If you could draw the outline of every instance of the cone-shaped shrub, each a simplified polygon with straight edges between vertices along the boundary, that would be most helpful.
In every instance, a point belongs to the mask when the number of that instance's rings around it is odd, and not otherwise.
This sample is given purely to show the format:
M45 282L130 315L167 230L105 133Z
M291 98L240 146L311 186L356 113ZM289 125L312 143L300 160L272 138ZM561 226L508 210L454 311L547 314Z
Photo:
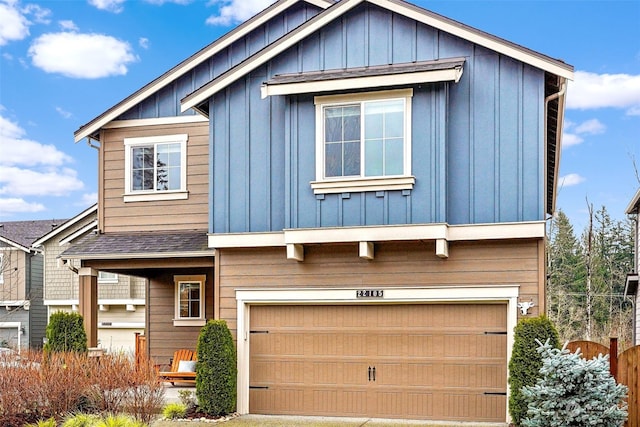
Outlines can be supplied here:
M236 352L232 337L225 320L210 320L202 329L200 333L197 346L196 385L196 394L200 408L203 412L216 416L221 416L234 412L236 408L237 364Z
M527 404L521 391L522 387L535 385L542 363L542 356L537 350L538 344L536 340L543 342L549 341L549 345L554 348L559 348L559 338L557 330L551 321L545 316L530 318L525 318L519 321L514 330L514 342L511 359L509 363L509 383L510 387L509 406L512 421L516 426L520 426L522 419L527 415Z
M47 342L44 348L45 352L76 352L80 353L87 352L87 336L84 328L83 317L77 313L69 313L60 311L51 315L49 322L46 328L46 334Z

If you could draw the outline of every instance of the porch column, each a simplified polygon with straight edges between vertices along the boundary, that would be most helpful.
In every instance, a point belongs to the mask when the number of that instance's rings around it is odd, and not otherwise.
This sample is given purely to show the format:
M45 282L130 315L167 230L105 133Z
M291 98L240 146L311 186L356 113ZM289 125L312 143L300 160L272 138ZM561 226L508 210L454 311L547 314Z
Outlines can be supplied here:
M79 312L83 317L85 330L87 337L87 344L89 348L97 347L97 327L98 303L97 305L98 296L97 281L98 271L88 267L79 268Z

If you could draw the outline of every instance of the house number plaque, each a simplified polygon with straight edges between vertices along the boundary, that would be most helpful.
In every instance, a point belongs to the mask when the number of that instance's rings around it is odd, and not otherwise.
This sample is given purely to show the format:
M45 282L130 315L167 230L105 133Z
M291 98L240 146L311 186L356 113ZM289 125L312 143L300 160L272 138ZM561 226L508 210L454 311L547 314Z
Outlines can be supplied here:
M359 289L361 290L356 290L356 297L359 298L383 298L384 296L384 291L379 289Z

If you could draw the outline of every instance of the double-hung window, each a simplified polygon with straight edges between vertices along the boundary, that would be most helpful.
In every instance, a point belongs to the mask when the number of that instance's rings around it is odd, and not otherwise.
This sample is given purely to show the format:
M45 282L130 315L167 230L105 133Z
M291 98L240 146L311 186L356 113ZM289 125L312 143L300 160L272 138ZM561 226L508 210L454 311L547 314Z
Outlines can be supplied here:
M98 274L98 279L97 279L99 283L118 283L118 274L109 272L99 271Z
M316 110L316 181L311 184L316 193L412 188L414 180L411 176L411 103L412 89L359 94L320 96L315 98Z
M206 276L202 275L195 275L193 276L174 276L175 290L175 311L174 326L201 326L205 324L205 288Z
M186 145L188 136L184 134L151 137L125 138L125 201L166 200L186 198Z

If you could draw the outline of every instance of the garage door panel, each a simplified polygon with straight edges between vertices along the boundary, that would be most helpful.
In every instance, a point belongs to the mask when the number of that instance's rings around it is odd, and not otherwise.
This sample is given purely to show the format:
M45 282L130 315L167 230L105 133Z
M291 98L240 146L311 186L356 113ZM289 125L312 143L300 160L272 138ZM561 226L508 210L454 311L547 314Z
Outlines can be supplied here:
M432 305L286 306L270 306L252 307L250 313L250 329L264 332L250 335L250 412L270 414L306 414L336 416L359 416L445 420L503 421L506 413L506 396L494 394L506 392L506 334L506 305ZM375 367L375 381L371 376Z

